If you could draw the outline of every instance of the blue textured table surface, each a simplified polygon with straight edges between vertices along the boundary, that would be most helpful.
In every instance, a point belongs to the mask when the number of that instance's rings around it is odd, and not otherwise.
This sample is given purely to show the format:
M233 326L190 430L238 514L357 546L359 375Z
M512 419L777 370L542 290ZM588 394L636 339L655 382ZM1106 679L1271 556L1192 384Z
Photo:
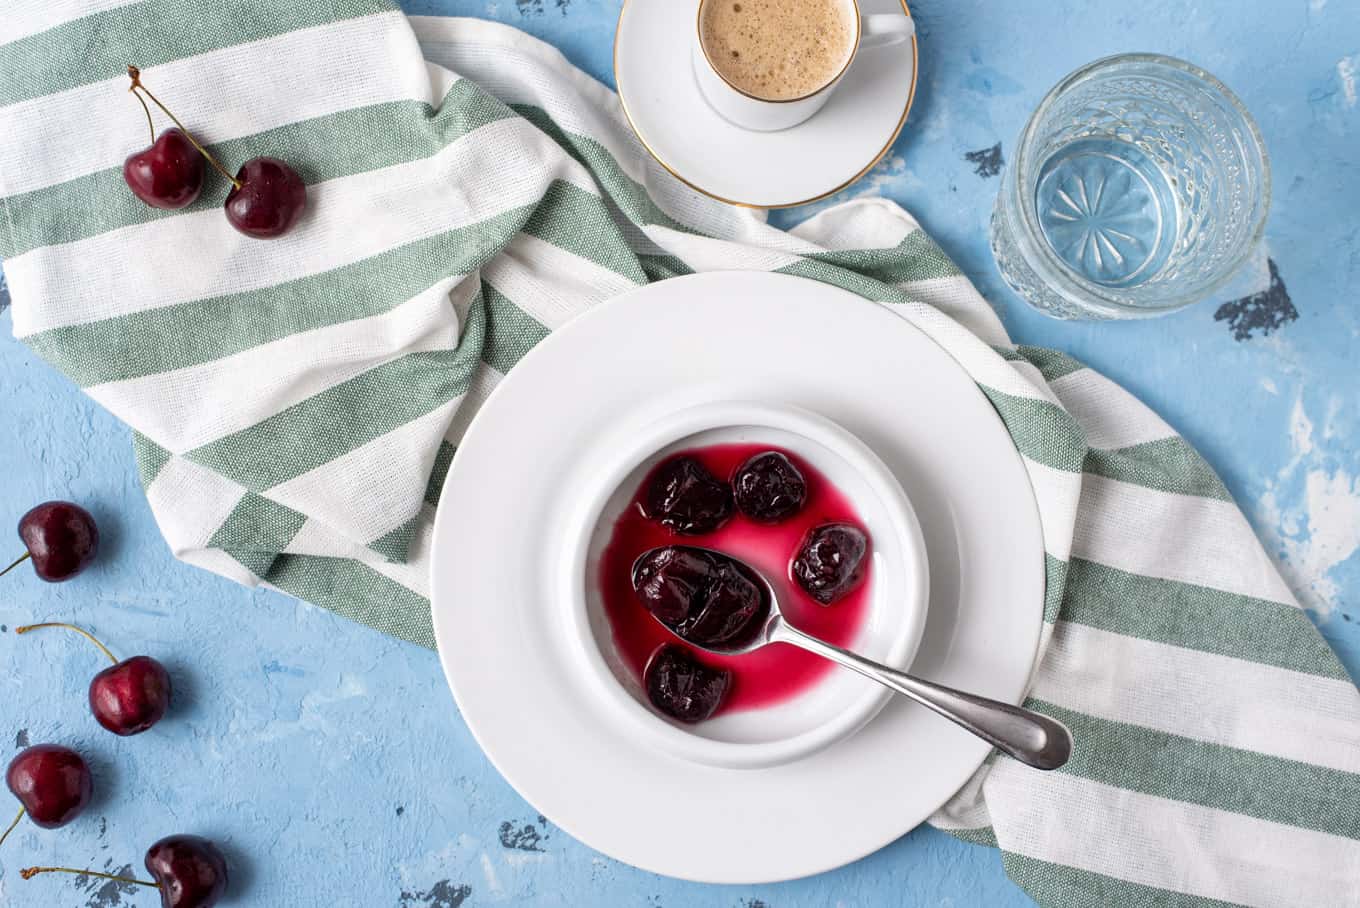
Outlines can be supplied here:
M905 132L885 162L843 197L880 192L906 205L978 283L1018 341L1061 347L1125 384L1189 438L1219 470L1353 675L1360 671L1360 301L1360 0L1083 2L1028 3L916 0L922 58L921 91ZM53 739L90 754L100 790L88 815L63 831L45 832L25 823L0 851L0 904L110 907L154 904L154 894L133 887L77 878L19 881L18 867L46 861L114 870L139 865L146 846L163 834L191 830L227 844L240 906L349 905L436 908L493 903L648 906L1023 905L1029 900L1006 880L997 853L922 828L858 864L812 879L764 887L703 887L655 877L603 858L546 823L489 767L454 709L435 656L279 595L248 591L174 561L161 540L137 482L127 431L13 340L5 313L0 358L5 433L0 440L0 524L41 500L60 496L89 504L106 532L99 564L69 585L47 586L22 569L4 579L0 629L40 619L68 619L89 625L123 656L145 651L170 665L179 697L172 716L151 733L125 741L99 730L86 711L85 688L101 657L70 635L0 636L0 750ZM1257 116L1272 154L1276 194L1267 234L1271 287L1240 303L1202 305L1161 321L1118 324L1057 324L1029 311L999 283L984 238L999 163L1041 95L1063 74L1096 57L1137 49L1192 59L1225 80ZM482 15L528 29L607 83L619 0L404 0L408 13ZM798 209L773 218L789 226L811 212Z

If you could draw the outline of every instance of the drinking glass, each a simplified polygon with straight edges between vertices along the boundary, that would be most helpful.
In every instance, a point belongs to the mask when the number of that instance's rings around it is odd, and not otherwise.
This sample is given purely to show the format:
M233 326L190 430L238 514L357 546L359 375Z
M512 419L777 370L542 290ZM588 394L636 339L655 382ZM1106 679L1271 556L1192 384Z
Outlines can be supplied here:
M1070 74L1048 93L1021 133L1011 165L1006 170L991 220L991 247L1001 275L1016 292L1041 311L1058 318L1114 319L1151 317L1177 310L1211 295L1246 261L1262 234L1271 196L1268 158L1258 128L1237 98L1212 75L1184 61L1152 54L1128 54L1101 59Z

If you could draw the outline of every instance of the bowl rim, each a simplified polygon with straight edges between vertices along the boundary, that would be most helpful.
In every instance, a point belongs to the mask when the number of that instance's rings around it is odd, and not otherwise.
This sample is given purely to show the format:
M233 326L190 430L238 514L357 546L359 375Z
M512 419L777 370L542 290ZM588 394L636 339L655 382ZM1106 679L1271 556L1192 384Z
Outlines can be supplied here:
M625 689L606 660L590 621L587 585L594 582L587 574L588 554L606 505L629 476L648 459L682 439L706 431L744 426L776 429L799 435L819 444L857 471L875 496L891 531L889 540L875 540L875 552L898 551L905 602L903 616L889 642L885 663L905 670L912 663L923 635L928 605L928 566L924 539L915 511L895 475L861 439L826 417L797 406L755 401L725 400L687 405L626 434L611 435L611 444L599 448L606 454L591 472L593 477L565 529L559 575L566 603L567 625L575 667L591 677L610 718L619 728L649 742L656 750L696 763L731 769L752 769L777 765L803 758L857 732L877 714L893 694L888 688L868 683L830 722L785 738L761 742L727 742L696 735L656 714Z

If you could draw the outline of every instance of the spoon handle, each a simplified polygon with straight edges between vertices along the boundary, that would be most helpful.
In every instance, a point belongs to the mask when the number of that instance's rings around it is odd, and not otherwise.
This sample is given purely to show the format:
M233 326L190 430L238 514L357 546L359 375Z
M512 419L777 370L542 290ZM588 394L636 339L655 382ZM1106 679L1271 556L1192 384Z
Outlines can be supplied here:
M994 745L1003 752L1030 766L1045 770L1057 769L1069 759L1072 745L1071 733L1062 723L1041 714L1010 704L964 692L923 680L868 659L811 636L787 624L782 624L772 639L789 643L822 656L857 672L909 697Z

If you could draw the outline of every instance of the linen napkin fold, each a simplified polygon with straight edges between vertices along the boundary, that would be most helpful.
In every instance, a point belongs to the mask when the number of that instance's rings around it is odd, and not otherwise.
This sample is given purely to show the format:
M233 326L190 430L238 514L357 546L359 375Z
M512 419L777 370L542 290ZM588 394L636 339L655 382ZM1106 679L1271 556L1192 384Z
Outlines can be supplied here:
M982 298L908 214L885 200L856 201L827 210L789 233L690 191L653 164L628 129L615 96L539 41L503 26L471 20L407 19L386 0L10 0L0 31L0 255L12 290L14 333L133 429L141 477L160 527L178 557L247 584L268 584L410 641L432 647L426 581L430 520L453 449L484 396L535 342L590 306L651 280L711 269L771 269L833 283L884 304L946 347L988 394L1024 458L1041 511L1047 557L1044 649L1027 704L1070 723L1078 743L1070 764L1044 775L997 756L930 822L966 840L999 846L1010 876L1043 905L1360 905L1360 695L1291 596L1212 469L1168 426L1115 384L1059 352L1013 345ZM236 235L219 211L225 185L211 177L199 203L173 214L144 207L122 185L121 160L148 140L121 73L127 61L231 167L262 153L288 159L309 183L310 211L292 235L266 244Z

